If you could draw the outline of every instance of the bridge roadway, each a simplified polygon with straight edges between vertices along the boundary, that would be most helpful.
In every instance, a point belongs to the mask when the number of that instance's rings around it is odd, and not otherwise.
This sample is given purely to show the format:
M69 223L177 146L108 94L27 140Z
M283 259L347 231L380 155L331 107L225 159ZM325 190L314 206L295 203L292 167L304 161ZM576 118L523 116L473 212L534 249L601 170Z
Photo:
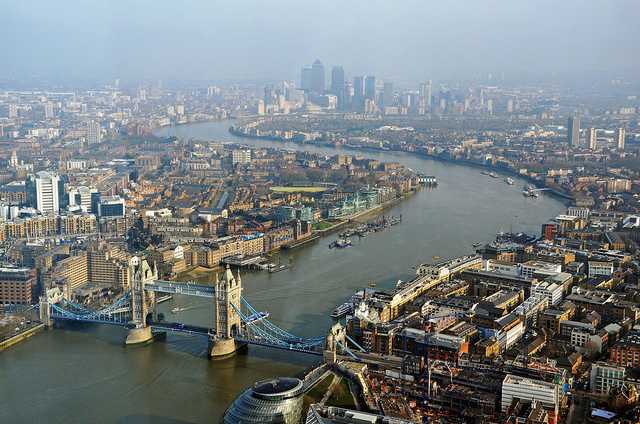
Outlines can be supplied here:
M179 323L167 322L153 322L149 325L155 330L167 331L179 333L204 336L208 336L215 333L213 330L206 327L197 326Z
M165 294L176 294L207 298L215 298L215 287L213 286L199 284L187 282L188 283L159 280L155 280L152 282L147 282L144 286L145 290Z

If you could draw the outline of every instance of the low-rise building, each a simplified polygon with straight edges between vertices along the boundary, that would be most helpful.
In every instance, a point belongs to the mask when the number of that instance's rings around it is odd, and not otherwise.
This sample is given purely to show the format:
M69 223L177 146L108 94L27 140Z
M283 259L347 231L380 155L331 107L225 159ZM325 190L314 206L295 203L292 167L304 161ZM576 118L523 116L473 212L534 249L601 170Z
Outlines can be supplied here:
M596 362L592 364L590 374L590 388L591 392L601 394L608 394L610 389L614 387L619 387L623 385L626 373L625 367L609 364L605 362Z
M588 276L591 278L601 276L609 276L613 274L614 266L613 262L603 261L588 261Z
M36 288L36 281L35 270L28 268L0 268L0 304L9 304L28 305L32 304L36 296L34 292Z
M558 406L560 399L560 388L558 384L550 383L540 380L531 379L510 374L507 374L503 381L502 388L502 400L501 398L502 411L506 411L510 406L515 398L522 400L539 401L545 408L554 409Z
M638 368L640 367L640 332L634 331L629 334L619 341L613 346L610 349L610 354L609 363L620 366Z

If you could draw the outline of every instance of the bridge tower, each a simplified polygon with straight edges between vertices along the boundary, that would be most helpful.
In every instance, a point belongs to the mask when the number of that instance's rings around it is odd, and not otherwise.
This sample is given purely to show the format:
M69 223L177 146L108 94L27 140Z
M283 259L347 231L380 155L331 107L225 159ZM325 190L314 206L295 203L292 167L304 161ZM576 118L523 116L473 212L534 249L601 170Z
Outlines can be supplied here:
M331 328L325 340L324 360L328 363L337 363L338 358L338 354L346 345L346 329L339 323L335 323Z
M53 323L51 316L51 306L45 290L45 293L40 297L39 302L39 311L40 321L47 327L52 327Z
M219 281L216 276L215 319L215 334L210 336L209 341L209 356L212 358L222 358L233 354L245 345L234 339L242 332L242 321L239 313L241 306L242 283L239 271L235 277L228 264L223 279Z
M131 319L129 327L129 331L125 343L126 345L145 343L151 341L153 337L151 329L148 325L146 320L149 313L153 309L155 302L155 297L154 293L145 291L144 287L147 282L157 280L157 270L155 266L150 266L146 259L142 259L138 257L133 257L130 261L128 270L131 287Z

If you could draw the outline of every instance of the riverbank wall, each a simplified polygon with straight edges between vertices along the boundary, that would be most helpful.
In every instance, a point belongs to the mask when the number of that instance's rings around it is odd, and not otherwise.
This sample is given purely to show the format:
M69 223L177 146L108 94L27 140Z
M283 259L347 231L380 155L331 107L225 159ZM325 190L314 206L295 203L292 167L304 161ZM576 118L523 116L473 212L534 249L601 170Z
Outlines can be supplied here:
M22 332L0 342L0 352L13 346L31 337L41 331L45 328L45 324L39 324L26 330Z

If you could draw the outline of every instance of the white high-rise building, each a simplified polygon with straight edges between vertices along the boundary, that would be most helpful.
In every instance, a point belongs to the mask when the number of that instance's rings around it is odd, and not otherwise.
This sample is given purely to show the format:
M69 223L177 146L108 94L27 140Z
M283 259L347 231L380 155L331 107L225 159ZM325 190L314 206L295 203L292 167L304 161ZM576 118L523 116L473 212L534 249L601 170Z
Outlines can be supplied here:
M624 151L625 145L625 128L618 128L616 135L617 143L617 149L620 151Z
M101 133L101 127L99 123L95 121L89 121L87 128L87 144L100 144L102 140L101 139L102 134Z
M251 150L249 149L237 149L232 151L232 162L234 165L239 164L249 164L251 161Z
M10 160L10 165L13 169L14 168L18 167L19 163L16 150L13 150L12 153Z
M587 140L588 148L593 151L597 149L597 129L592 127L588 130Z
M568 118L567 130L568 128L567 136L567 140L569 145L575 148L580 147L580 120L579 116L572 116Z
M8 118L12 119L18 117L18 110L17 105L13 104L9 104L8 107Z
M54 116L54 107L53 103L49 102L48 102L44 104L44 109L45 119L52 119Z
M59 176L55 173L45 171L41 171L36 174L35 184L36 188L36 206L38 210L44 214L52 213L56 214L59 210L59 195L58 191L59 181Z
M97 189L84 186L80 186L69 190L69 206L79 206L85 212L92 213L96 213L98 212L93 210L92 203L94 196L98 193Z

